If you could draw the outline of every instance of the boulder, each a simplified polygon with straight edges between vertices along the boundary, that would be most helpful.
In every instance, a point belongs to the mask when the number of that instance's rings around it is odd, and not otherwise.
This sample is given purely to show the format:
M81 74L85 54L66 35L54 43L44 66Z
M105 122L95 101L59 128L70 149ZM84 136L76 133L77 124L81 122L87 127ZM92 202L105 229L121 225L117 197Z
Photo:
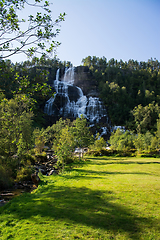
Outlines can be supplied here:
M58 171L54 169L52 169L48 174L48 176L55 174L58 174Z

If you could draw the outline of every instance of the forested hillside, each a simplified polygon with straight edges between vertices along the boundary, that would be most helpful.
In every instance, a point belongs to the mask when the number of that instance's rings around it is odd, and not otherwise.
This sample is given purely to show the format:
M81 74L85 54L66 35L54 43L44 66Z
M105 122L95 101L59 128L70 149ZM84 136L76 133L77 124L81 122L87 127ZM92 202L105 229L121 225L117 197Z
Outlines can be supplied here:
M135 60L129 60L128 62L118 61L114 59L107 60L105 57L101 58L94 56L92 57L88 56L82 60L82 65L87 67L87 79L83 79L83 82L87 81L87 85L90 80L92 87L96 88L99 93L99 95L107 108L109 117L111 119L112 125L124 126L128 129L136 130L136 121L141 121L146 119L146 123L143 121L144 129L154 132L155 128L156 120L159 114L160 96L160 63L155 59L149 59L148 62L138 62ZM51 60L42 58L41 59L33 58L32 61L27 61L20 63L13 64L8 60L0 62L0 88L7 99L11 99L16 94L25 93L31 98L34 103L34 119L36 124L40 126L46 126L43 110L46 101L52 95L51 86L56 76L56 72L59 67L63 73L66 67L72 66L71 62L62 62L56 59Z
M157 108L157 104L160 105L160 63L155 59L149 59L148 62L138 62L135 60L129 60L128 62L118 61L112 58L108 62L105 57L101 58L88 56L88 57L82 60L83 66L88 66L94 80L97 85L101 97L108 109L109 116L111 120L113 125L120 125L125 126L130 129L130 128L134 129L134 115L139 111L144 118L144 111L149 113L149 111L157 113L154 116L158 117L159 110ZM134 111L131 113L132 109Z

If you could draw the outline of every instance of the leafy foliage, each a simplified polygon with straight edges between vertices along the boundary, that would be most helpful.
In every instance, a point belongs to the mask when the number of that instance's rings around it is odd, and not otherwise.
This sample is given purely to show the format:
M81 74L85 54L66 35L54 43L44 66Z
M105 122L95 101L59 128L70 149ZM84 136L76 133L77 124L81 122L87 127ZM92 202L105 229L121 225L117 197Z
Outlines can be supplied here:
M48 1L40 0L32 0L29 2L25 0L4 0L6 1L1 0L0 3L0 48L1 58L7 58L15 54L19 53L23 53L30 57L36 54L41 54L39 55L45 56L53 51L55 47L59 45L59 42L53 40L60 31L60 29L55 27L62 21L64 21L65 13L59 15L57 19L53 22L51 15L51 11L49 7L50 5ZM19 12L23 10L23 9L27 10L29 13L32 12L32 9L39 9L39 11L33 15L30 14L27 19L23 19L19 17Z
M53 148L57 155L60 162L63 163L64 168L64 164L71 160L72 158L73 160L73 154L76 147L79 147L82 151L82 157L83 159L83 148L89 146L92 140L93 140L88 127L86 119L82 116L81 118L77 118L76 120L71 123L69 119L63 120L61 119L55 124L51 127L55 132L53 142Z
M100 137L99 134L100 133L98 133L95 140L93 144L89 146L89 150L92 150L99 151L105 148L106 148L106 141L102 138L104 137Z
M134 139L133 134L128 131L125 131L118 128L114 134L113 132L110 138L109 143L110 143L113 150L128 150L134 148Z
M153 133L156 131L157 127L157 121L160 110L160 108L157 103L156 105L155 102L153 102L148 105L144 107L141 105L139 105L132 110L131 112L133 115L134 116L136 129L138 133L147 133L145 132L149 131Z
M118 128L115 132L113 132L110 138L109 143L111 144L111 148L112 150L128 151L132 149L136 149L138 153L140 153L144 151L146 152L157 151L157 155L158 153L157 149L159 148L159 143L160 139L159 134L159 118L157 121L158 128L157 126L157 131L153 134L152 134L148 131L145 133L144 134L140 133L136 134L127 130L127 131L122 130Z
M55 135L54 146L54 150L58 157L58 160L63 164L63 168L64 168L64 164L68 162L73 156L73 153L75 145L73 135L71 129L70 130L68 126L66 126L61 130L60 134Z
M83 157L83 148L88 147L93 141L93 136L91 136L87 122L87 121L83 116L82 114L81 118L78 118L73 122L74 126L73 130L74 136L75 146L81 149L82 149L82 159Z
M32 131L32 119L33 115L32 112L29 107L29 98L25 95L16 95L14 99L12 99L8 100L4 98L1 102L0 105L0 118L1 120L0 125L1 129L0 140L1 144L0 145L0 151L2 155L6 155L20 154L24 151L29 150L32 145L32 137L31 139Z
M40 154L43 152L46 141L46 139L44 135L44 129L35 128L33 133L35 142L35 153Z

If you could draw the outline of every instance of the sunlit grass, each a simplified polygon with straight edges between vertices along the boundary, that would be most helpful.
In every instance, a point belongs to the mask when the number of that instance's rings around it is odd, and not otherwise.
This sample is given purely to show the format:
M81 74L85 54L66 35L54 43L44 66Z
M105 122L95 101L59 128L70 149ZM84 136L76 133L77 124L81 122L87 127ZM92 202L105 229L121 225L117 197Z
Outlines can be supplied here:
M24 194L12 200L11 202L0 209L0 239L72 239L127 239L137 239L156 240L160 239L160 167L160 160L157 159L129 158L98 157L96 158L90 158L80 167L75 167L70 171L65 172L63 175L57 176L43 177L41 184L35 192L31 194Z

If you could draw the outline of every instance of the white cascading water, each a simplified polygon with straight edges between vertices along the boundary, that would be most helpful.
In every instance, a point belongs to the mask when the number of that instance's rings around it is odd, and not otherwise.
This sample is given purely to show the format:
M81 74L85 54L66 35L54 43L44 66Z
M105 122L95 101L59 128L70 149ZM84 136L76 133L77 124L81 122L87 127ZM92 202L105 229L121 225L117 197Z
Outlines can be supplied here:
M56 92L54 96L49 99L46 103L44 111L46 113L49 115L54 115L57 110L55 105L56 98L59 97L59 102L60 106L58 110L58 112L59 116L70 117L70 116L75 117L73 118L79 117L82 115L87 118L90 122L91 123L95 122L99 122L100 118L106 116L106 111L99 98L95 97L91 97L87 98L79 87L73 85L74 83L74 68L66 68L64 76L60 82L59 77L59 72L60 70L58 68L56 75L56 79L53 83L53 87L54 87ZM76 92L76 98L74 99L70 97L70 93L69 93L71 90Z

